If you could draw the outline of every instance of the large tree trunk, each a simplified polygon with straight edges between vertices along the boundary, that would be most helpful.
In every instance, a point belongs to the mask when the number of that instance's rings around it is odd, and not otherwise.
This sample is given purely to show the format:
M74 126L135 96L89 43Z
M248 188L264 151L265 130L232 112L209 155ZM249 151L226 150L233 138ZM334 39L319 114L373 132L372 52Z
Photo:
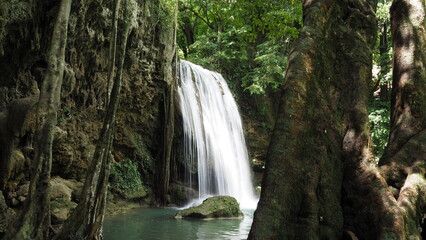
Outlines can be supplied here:
M20 226L16 229L11 229L7 234L5 239L15 239L19 240L34 239L49 239L50 221L50 204L49 200L50 188L50 176L52 164L52 146L54 134L54 130L57 122L57 110L60 102L61 88L65 63L65 50L67 39L67 34L68 22L71 6L71 0L62 0L60 5L57 19L53 31L50 49L48 53L48 61L47 73L43 81L37 108L37 128L35 138L35 154L31 170L31 181L28 196L22 213L17 222Z
M303 4L304 10L304 26L301 31L300 37L290 55L278 116L271 140L265 174L262 184L262 191L249 239L341 239L343 230L343 211L341 207L341 192L344 169L353 162L366 162L369 156L368 147L367 103L369 89L368 82L371 78L372 58L371 54L375 33L374 1L358 0L339 1L325 0L310 1L306 0Z
M426 60L426 13L425 1L419 0L394 0L391 7L391 13L393 45L393 77L391 107L391 129L389 141L383 157L380 161L381 172L394 196L399 207L401 232L401 239L420 239L420 223L424 216L426 205L426 182L425 178L426 170Z
M362 239L421 239L421 221L424 217L426 198L425 165L426 161L426 71L423 66L426 62L426 56L424 52L426 40L425 29L425 2L420 0L395 0L392 5L391 12L394 58L392 98L391 133L386 151L379 163L381 169L354 160L352 166L348 165L345 172L345 181L344 188L345 192L343 205L345 209L345 226Z

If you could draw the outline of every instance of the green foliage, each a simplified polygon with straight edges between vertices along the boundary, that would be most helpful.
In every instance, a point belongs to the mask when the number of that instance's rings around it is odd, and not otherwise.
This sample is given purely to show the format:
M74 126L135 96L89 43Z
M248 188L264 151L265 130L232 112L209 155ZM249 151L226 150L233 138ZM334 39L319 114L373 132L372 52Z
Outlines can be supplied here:
M379 32L377 36L377 43L375 48L373 51L373 59L376 70L375 75L377 75L374 81L379 81L381 86L383 84L390 84L392 77L391 55L392 57L392 45L390 27L390 17L389 12L391 1L379 1L376 13Z
M115 187L123 191L134 192L145 192L145 190L142 183L141 176L135 163L134 163L129 159L127 158L122 161L113 163L111 166L111 170L110 181L111 186Z
M253 94L264 94L266 89L276 89L282 84L287 63L287 47L293 38L297 38L299 29L302 23L302 6L301 1L287 0L216 0L212 1L198 0L179 0L179 12L177 40L180 49L181 57L212 70L220 72L228 79L228 83L232 89L241 87Z
M285 46L287 45L283 41L279 40L270 40L272 41L267 41L257 46L258 51L254 60L259 64L250 71L242 79L242 86L252 94L264 94L266 89L270 87L273 89L280 87L283 83L285 71L287 64L287 59Z
M380 159L384 152L385 147L387 143L390 131L390 102L386 101L382 101L379 99L374 99L370 102L369 111L369 119L371 132L372 142L372 146L375 157L376 163Z
M249 32L248 38L252 41L256 41L260 35L264 35L270 40L290 37L294 38L298 38L298 32L297 25L301 25L302 21L302 1L286 0L237 0L236 5L237 11L240 15L235 19L236 25L245 26L249 29L248 34Z
M212 70L220 71L230 78L240 78L242 77L241 73L245 71L244 66L248 66L248 60L241 36L245 29L239 29L233 28L228 31L223 33L213 32L200 36L198 41L196 41L190 48L192 53L188 56L188 60Z
M390 1L383 0L385 1L380 1L378 4L376 12L376 17L378 21L379 24L383 24L385 22L389 22L390 17L389 12L390 7L391 5L391 1L389 0Z

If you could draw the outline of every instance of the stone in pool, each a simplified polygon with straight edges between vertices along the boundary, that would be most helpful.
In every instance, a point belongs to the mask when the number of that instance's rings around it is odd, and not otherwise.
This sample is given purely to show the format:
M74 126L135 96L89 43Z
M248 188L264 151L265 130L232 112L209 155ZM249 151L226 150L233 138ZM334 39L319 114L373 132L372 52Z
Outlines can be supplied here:
M235 198L228 196L214 196L216 197L211 197L203 201L201 205L195 207L191 207L183 210L178 211L175 217L176 219L187 218L208 220L215 219L240 219L245 218L239 207L239 204Z

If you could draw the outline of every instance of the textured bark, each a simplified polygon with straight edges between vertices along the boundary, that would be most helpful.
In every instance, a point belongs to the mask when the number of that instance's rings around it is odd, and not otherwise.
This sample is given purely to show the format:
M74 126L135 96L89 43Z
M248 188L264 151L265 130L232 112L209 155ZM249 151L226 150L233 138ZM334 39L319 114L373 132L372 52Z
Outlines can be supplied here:
M391 7L391 13L393 45L393 75L391 109L391 129L389 141L383 157L380 161L381 171L397 204L398 213L399 239L421 239L420 225L425 213L426 205L426 182L425 178L426 170L426 57L425 51L426 47L426 9L425 2L420 0L394 0Z
M18 219L19 228L9 231L4 239L17 239L21 240L32 239L48 239L50 227L50 204L49 200L50 188L49 184L52 165L52 146L54 134L54 129L57 122L57 112L61 94L61 86L64 72L65 60L65 50L67 39L68 22L71 6L71 0L62 0L60 6L58 15L53 32L52 36L50 49L48 53L48 70L43 82L37 108L37 128L35 138L35 154L31 171L31 181L28 196L22 214Z
M62 240L69 239L73 239L74 236L79 235L78 231L82 227L82 238L89 240L99 240L103 239L102 230L106 201L107 190L110 168L111 149L113 140L115 124L115 118L119 103L119 94L121 89L123 68L126 51L127 40L131 29L132 13L131 15L132 7L131 0L126 0L124 4L124 27L121 36L121 44L119 48L119 59L117 71L111 93L111 97L104 120L103 127L101 131L93 158L90 166L88 170L84 186L79 200L79 204L54 239L58 239ZM118 8L121 0L117 0L116 7ZM110 56L110 61L114 61L116 57ZM117 34L117 29L113 29L112 34ZM116 65L112 62L109 66L113 67ZM117 16L113 16L114 22ZM113 27L118 27L114 23ZM118 10L113 12L117 14ZM113 70L109 73L113 74ZM111 51L112 55L115 52Z
M112 42L110 43L109 52L109 62L108 73L107 90L106 99L105 103L107 108L109 102L113 84L114 76L115 70L114 72L116 58L117 44L117 39L118 13L121 0L116 0L114 5L113 12L112 27L113 29L111 35Z
M341 206L341 189L344 170L353 162L368 160L367 96L369 91L368 82L371 78L372 49L375 34L374 1L354 0L344 1L319 0L315 1L303 1L304 13L304 26L301 31L299 39L291 52L277 120L271 140L265 174L262 184L261 198L255 213L253 225L248 239L341 239L343 230L343 214Z

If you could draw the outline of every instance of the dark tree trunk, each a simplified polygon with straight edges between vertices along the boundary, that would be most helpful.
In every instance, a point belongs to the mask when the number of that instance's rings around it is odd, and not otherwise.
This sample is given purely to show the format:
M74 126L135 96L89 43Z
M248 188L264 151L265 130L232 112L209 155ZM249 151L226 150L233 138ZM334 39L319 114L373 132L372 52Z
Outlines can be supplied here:
M343 212L341 205L341 192L344 169L368 160L369 154L368 147L367 102L369 90L368 82L371 78L372 59L371 50L375 40L376 26L374 14L374 1L356 0L342 1L318 0L316 1L303 1L304 13L304 24L297 42L289 57L289 62L277 120L271 140L265 174L262 184L261 198L254 219L249 239L341 239L344 227Z
M11 229L6 235L5 239L15 239L19 240L34 239L48 239L50 227L50 204L49 200L50 188L50 176L52 164L52 146L54 134L54 129L57 122L57 110L60 102L61 88L65 63L65 51L67 39L67 34L68 22L71 5L71 0L62 0L60 5L57 19L54 28L49 52L48 53L48 64L47 73L44 79L40 93L37 109L37 128L35 138L35 154L31 170L31 181L28 196L22 214L18 219L17 224L20 226L16 229Z
M115 2L113 10L112 28L111 42L109 48L109 61L108 74L107 91L105 104L105 108L107 108L110 101L110 97L114 81L115 65L116 60L117 42L118 19L118 14L120 2L122 0L115 0Z
M187 44L188 47L194 43L195 42L195 38L194 27L189 18L187 17L183 17L181 26L183 33L184 33Z
M420 225L426 209L426 182L425 178L426 170L426 60L426 13L425 1L419 0L394 0L391 7L391 13L393 45L393 77L391 107L391 129L389 141L383 157L379 163L383 177L385 178L396 201L400 215L398 224L401 228L399 233L400 239L420 239Z

